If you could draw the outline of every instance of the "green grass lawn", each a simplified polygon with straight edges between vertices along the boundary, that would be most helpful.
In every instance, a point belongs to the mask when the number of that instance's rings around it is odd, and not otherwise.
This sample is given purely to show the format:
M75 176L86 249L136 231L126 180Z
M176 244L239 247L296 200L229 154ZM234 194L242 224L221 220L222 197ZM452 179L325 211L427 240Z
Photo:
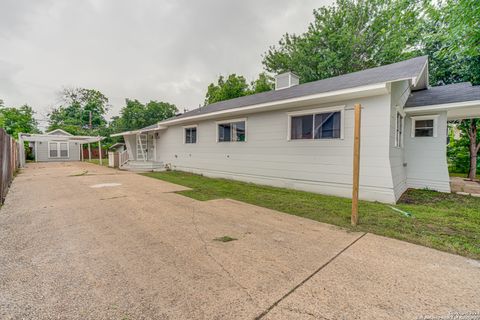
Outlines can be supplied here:
M213 179L198 175L175 171L168 172L146 173L142 175L163 180L188 187L192 189L178 193L201 201L222 198L229 198L303 217L335 225L357 231L363 231L407 241L473 258L480 259L480 198L422 190L410 190L406 192L399 203L393 207L409 212L412 216L408 217L384 204L376 202L361 201L359 207L360 222L356 228L350 225L351 203L350 199L279 188L258 185L222 179Z

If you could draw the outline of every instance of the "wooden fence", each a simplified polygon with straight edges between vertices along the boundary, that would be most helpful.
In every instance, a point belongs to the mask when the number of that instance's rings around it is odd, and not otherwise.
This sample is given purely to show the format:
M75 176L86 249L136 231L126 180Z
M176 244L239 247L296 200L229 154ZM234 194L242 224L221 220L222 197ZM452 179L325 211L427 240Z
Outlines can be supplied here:
M18 147L18 143L0 127L0 204L3 204L9 187L13 179L14 175L20 164L19 160Z

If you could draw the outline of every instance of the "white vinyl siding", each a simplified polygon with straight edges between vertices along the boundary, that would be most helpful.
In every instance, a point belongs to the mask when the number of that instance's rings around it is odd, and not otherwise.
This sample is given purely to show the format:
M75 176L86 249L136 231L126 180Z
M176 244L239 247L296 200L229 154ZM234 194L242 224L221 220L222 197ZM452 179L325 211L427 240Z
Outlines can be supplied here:
M445 192L450 192L450 185L446 155L447 123L447 116L446 112L441 112L437 115L429 116L417 116L406 118L406 130L412 130L412 136L409 135L405 137L405 142L407 169L407 185L411 188L425 188ZM419 120L425 120L427 119L434 120L434 128L433 136L427 137L418 137L414 136L415 130L413 130L415 123Z
M218 131L218 124L236 122L231 120L221 121L209 120L198 122L198 140L194 149L185 144L178 144L184 130L181 125L171 126L161 132L161 137L158 141L157 159L168 165L173 169L202 174L214 177L219 177L347 197L351 197L352 178L353 134L354 117L353 106L356 102L363 105L362 116L362 145L360 179L360 195L362 199L395 202L389 160L389 134L391 127L388 121L390 100L388 95L337 102L341 107L332 108L332 104L308 105L303 107L248 114L246 143L217 143ZM314 139L293 141L289 139L290 117L302 114L330 113L336 111L341 111L341 139Z
M47 161L80 161L80 146L79 142L69 141L71 142L63 141L38 141L35 143L36 149L37 161L42 162ZM49 155L51 155L51 149L56 150L56 152L52 152L53 157ZM52 148L49 147L52 142L55 146L52 145ZM59 143L63 143L61 147ZM63 153L63 156L60 155ZM67 154L65 157L65 153Z

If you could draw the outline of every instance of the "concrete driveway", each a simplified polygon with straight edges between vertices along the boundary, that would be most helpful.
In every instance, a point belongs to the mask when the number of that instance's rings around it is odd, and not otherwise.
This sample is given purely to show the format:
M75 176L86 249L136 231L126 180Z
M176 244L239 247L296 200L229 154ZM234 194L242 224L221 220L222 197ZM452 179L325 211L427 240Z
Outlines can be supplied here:
M29 164L15 180L0 213L0 319L408 319L480 312L480 262L399 241L368 234L350 233L329 225L230 200L200 202L174 193L183 187L134 174L83 163ZM239 239L231 242L220 242L213 239L226 235Z

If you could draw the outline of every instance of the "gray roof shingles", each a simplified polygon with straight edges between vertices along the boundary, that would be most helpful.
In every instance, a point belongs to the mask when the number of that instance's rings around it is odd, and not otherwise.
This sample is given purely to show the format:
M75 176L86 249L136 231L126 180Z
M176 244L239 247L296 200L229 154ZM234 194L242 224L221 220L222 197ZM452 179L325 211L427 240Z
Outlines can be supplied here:
M480 86L473 86L468 81L463 83L460 83L434 87L426 89L412 92L409 97L405 105L405 108L435 105L467 101L480 100Z
M215 103L196 109L166 120L165 121L190 117L220 111L264 103L277 101L316 94L368 85L386 82L417 77L419 76L428 60L428 56L422 56L392 64L373 68L365 70L316 81L303 84L280 90L274 90Z

